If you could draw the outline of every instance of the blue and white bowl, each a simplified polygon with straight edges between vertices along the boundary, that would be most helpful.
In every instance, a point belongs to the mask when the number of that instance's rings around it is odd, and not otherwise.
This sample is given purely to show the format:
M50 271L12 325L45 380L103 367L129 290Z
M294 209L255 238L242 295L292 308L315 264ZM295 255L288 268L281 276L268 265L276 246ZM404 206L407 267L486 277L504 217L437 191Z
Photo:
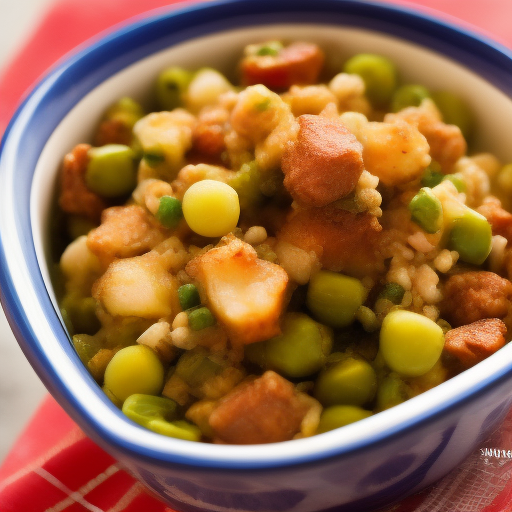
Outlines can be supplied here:
M19 108L5 135L0 156L0 282L3 306L22 349L47 388L83 430L161 498L180 511L306 512L333 509L340 511L372 510L426 487L454 468L498 426L512 404L512 345L507 346L477 366L410 401L352 425L311 438L263 446L226 446L194 443L160 436L131 423L106 397L79 360L62 325L49 277L49 230L52 200L62 156L77 143L89 140L101 112L124 94L143 99L159 70L170 64L196 68L209 65L227 71L233 68L245 44L267 38L304 39L321 43L333 65L354 53L366 51L389 55L407 80L434 88L455 90L471 104L476 115L478 148L493 152L504 161L512 161L512 53L504 47L462 29L407 9L349 0L226 0L190 6L179 11L160 11L152 17L136 20L67 58L47 75Z

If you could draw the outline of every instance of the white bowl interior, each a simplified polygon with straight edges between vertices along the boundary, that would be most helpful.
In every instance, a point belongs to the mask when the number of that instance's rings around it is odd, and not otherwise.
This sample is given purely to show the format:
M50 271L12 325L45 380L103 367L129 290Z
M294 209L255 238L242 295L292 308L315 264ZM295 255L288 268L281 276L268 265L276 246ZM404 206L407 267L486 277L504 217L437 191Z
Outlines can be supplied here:
M491 151L504 162L512 160L512 146L509 139L512 132L512 101L498 89L465 67L439 54L404 40L370 31L350 27L307 24L279 25L232 30L188 41L137 62L113 76L84 97L61 122L46 144L38 162L33 181L31 199L31 217L36 252L45 283L58 312L47 263L50 209L57 176L64 154L78 143L89 141L101 114L112 102L126 95L142 100L150 94L152 84L159 71L167 66L177 65L195 69L206 65L222 70L231 76L245 44L271 38L317 41L326 51L331 65L338 68L345 58L359 52L374 52L389 56L397 65L404 81L420 83L432 89L448 89L457 93L471 104L476 117L477 150ZM151 448L205 459L254 460L279 459L288 456L323 452L334 444L357 444L377 433L411 421L418 415L456 399L461 394L478 386L512 361L512 345L508 346L473 369L422 395L421 400L413 399L391 410L344 428L343 442L333 433L271 447L237 447L193 444L161 437L150 432L144 432L121 418L99 397L98 391L91 387L90 382L76 376L73 365L47 326L41 326L40 343L73 394L78 396L122 438L133 443L142 443ZM38 313L31 311L35 304L25 305L28 316Z

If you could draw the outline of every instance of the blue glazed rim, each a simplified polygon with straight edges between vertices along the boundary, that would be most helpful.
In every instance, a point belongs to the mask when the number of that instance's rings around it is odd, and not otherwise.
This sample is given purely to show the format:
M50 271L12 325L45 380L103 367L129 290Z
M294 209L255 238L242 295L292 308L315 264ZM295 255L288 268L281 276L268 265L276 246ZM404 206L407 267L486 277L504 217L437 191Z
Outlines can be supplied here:
M106 79L131 64L171 45L197 37L229 29L267 24L300 22L350 26L378 31L402 38L441 53L470 68L508 95L512 97L512 52L500 44L468 30L407 8L350 0L245 0L225 0L204 4L197 4L169 12L161 10L154 16L139 19L91 43L58 64L34 89L19 108L8 126L0 150L0 192L17 198L16 208L8 210L2 201L0 205L0 283L2 304L15 335L30 362L51 393L89 435L112 451L133 459L142 459L158 464L172 463L228 469L259 469L314 462L321 459L350 453L361 448L368 448L433 420L449 408L462 405L473 397L497 387L512 371L512 362L490 378L479 382L452 400L411 420L382 431L360 442L348 445L334 440L322 450L314 452L300 449L308 440L294 442L297 449L283 457L270 455L264 459L248 456L243 461L228 456L210 460L197 455L187 455L181 448L178 455L172 450L157 450L145 443L136 443L119 436L99 417L66 388L59 370L43 351L36 334L37 326L31 323L21 305L23 301L35 301L41 307L53 333L71 357L77 360L77 375L85 379L91 379L73 351L48 294L38 264L32 237L30 211L31 184L37 161L46 142L59 123L81 98ZM20 260L15 263L9 257L10 250L20 254ZM169 440L170 446L180 446L181 441Z

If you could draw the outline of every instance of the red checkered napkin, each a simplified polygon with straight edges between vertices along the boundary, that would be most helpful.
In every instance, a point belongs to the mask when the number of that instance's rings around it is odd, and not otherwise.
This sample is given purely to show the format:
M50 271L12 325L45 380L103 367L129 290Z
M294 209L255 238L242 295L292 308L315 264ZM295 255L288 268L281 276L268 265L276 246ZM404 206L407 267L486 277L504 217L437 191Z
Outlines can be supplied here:
M12 449L0 470L0 512L174 512L170 508L149 494L142 485L121 468L117 462L89 439L85 435L52 398L48 396ZM512 420L512 411L502 427L496 432L458 468L436 484L380 512L508 512L512 511Z

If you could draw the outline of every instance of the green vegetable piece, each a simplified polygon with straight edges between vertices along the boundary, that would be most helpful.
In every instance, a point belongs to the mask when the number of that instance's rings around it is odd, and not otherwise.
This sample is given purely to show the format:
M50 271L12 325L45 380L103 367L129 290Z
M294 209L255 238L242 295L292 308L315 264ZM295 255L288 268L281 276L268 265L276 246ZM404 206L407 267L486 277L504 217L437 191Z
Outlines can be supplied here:
M199 306L201 302L199 292L196 286L192 284L186 284L178 287L178 296L181 307L183 311Z
M256 56L277 56L283 48L283 44L279 41L269 41L258 48L256 52Z
M377 379L375 371L369 363L362 359L358 359L348 356L343 359L333 364L322 371L319 375L315 383L314 396L326 407L333 405L352 405L361 406L368 403L374 398L377 387Z
M97 337L92 336L85 334L77 334L72 337L72 342L75 349L83 364L87 366L89 362L100 349L103 348L100 342Z
M453 124L458 126L466 140L470 139L473 129L474 122L473 119L473 115L469 107L464 100L454 93L447 91L439 91L431 94L432 98L442 115L444 123Z
M464 192L466 192L467 188L466 184L461 174L459 173L453 173L455 174L451 174L445 175L442 180L442 181L446 181L447 180L452 182L456 188L459 193Z
M169 111L181 106L183 103L183 98L193 77L193 73L182 68L178 67L171 67L161 72L157 79L156 86L156 95L159 108Z
M480 265L485 261L491 250L492 244L492 229L486 218L477 212L467 207L463 216L454 219L449 235L448 245L451 250L456 250L459 254L460 260L470 264Z
M403 297L405 293L405 289L397 283L391 282L385 285L383 289L379 294L379 298L387 299L397 305L401 304Z
M433 367L441 355L444 345L444 335L441 327L425 316L405 310L396 310L391 312L383 319L380 335L380 353L390 369L403 376L413 377L425 374Z
M136 171L134 163L134 152L130 147L118 144L110 144L89 150L89 161L85 176L87 187L92 191L104 197L117 197L124 196L132 192L136 185Z
M441 171L441 167L436 161L432 161L425 171L423 176L421 180L421 185L424 187L433 188L439 184L443 179L445 175Z
M110 107L106 112L104 118L108 120L112 120L120 122L131 129L137 121L145 115L144 110L141 105L130 97L123 97Z
M408 107L418 107L424 99L430 97L430 92L426 87L416 84L408 84L400 87L394 92L391 103L393 112L397 112Z
M408 396L406 385L405 383L399 375L395 373L391 373L381 381L378 387L376 398L376 411L382 411L395 406L407 400Z
M222 366L210 358L205 350L193 350L186 352L181 356L176 365L175 374L185 381L192 389L200 387L205 381L222 372L223 368Z
M434 194L430 188L423 187L413 198L409 204L409 210L411 213L412 220L428 233L435 233L441 229L443 220L443 214L442 205L439 199Z
M123 401L131 395L136 394L142 394L155 395L159 394L163 386L164 378L164 370L163 366L155 352L149 347L142 345L132 345L119 350L113 357L106 367L104 378L104 387L109 390L111 394L121 401Z
M363 303L366 297L366 290L359 280L345 275L329 271L322 270L316 273L311 279L308 287L307 298L306 302L309 309L320 322L331 327L340 328L348 326L354 321L356 312Z
M324 365L332 347L332 334L328 328L316 322L306 315L301 313L288 313L283 320L282 329L282 334L266 341L247 345L245 354L248 359L262 366L266 369L271 369L289 378L300 378L309 376L320 370Z
M148 166L153 168L165 162L165 156L163 152L156 149L154 150L149 150L143 151L142 157Z
M261 190L264 181L259 167L255 161L242 165L239 171L233 174L227 183L237 192L241 210L245 211L259 206L265 198Z
M182 207L181 202L177 199L171 196L162 196L160 199L159 206L156 215L157 220L165 227L169 229L175 229L179 222L183 217Z
M189 326L192 330L197 331L204 329L211 326L215 325L216 321L214 316L210 310L206 307L200 307L200 308L192 310L188 312L188 318Z
M348 405L336 405L327 408L322 412L317 430L317 434L327 432L361 420L371 416L372 412L356 406Z
M97 304L96 300L91 297L83 297L79 295L71 293L66 295L59 306L66 311L68 319L72 326L74 332L88 334L95 334L101 326L96 314L96 310Z
M128 397L124 402L122 408L122 412L133 421L146 428L160 434L170 437L192 441L199 441L201 436L200 430L195 426L183 420L175 420L177 405L173 400L167 398L142 394L135 394Z
M349 59L344 66L343 71L350 74L356 74L362 77L365 84L366 91L366 95L374 107L380 108L385 106L390 102L397 85L397 73L396 68L392 61L380 55L364 53L356 55Z

